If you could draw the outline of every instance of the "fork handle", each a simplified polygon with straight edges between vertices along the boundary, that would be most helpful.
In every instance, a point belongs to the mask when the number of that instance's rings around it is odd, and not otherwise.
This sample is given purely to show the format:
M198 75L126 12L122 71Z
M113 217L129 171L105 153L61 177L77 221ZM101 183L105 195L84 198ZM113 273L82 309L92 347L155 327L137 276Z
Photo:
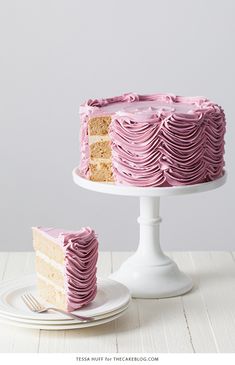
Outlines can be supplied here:
M89 317L78 315L72 314L74 313L67 312L63 310L52 307L48 307L50 308L47 308L47 310L52 310L66 315L70 317L70 318L77 319L84 321L90 321L94 320L94 317Z

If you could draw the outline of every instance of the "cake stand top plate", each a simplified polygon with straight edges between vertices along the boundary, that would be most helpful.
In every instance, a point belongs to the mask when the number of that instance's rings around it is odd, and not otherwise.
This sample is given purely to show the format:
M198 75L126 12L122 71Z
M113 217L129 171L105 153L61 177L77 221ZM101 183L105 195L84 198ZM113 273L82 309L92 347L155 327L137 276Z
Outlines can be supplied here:
M227 176L226 171L222 177L210 182L202 183L198 184L181 186L169 187L139 187L123 185L116 185L112 183L104 183L96 182L86 179L80 175L78 166L72 171L74 182L81 187L90 190L102 193L117 195L131 196L156 197L178 195L188 194L200 192L204 192L218 188L224 184L226 180Z

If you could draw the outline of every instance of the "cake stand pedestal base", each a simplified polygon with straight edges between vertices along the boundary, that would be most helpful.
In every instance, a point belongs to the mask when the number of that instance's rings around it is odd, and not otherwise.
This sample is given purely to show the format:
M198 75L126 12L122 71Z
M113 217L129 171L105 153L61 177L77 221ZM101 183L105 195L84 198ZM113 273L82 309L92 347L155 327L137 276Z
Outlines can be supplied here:
M140 239L138 248L135 254L123 263L119 269L110 276L113 279L122 283L128 287L133 297L140 298L162 298L180 295L189 291L193 285L191 278L181 272L175 262L162 252L160 244L160 226L161 218L159 217L160 197L188 194L203 192L215 189L223 185L226 180L226 173L221 177L214 181L193 185L169 187L139 187L101 183L88 180L81 176L78 168L73 169L73 178L75 183L81 187L89 190L107 194L111 194L125 196L134 196L140 198L140 217L137 219L140 226Z
M140 216L137 221L140 225L140 240L138 248L135 254L125 261L117 271L109 277L120 282L127 286L131 292L132 297L141 298L161 298L175 296L182 294L190 290L193 285L191 278L180 271L175 262L163 253L160 246L159 233L159 227L161 220L159 213L160 197L140 197Z
M144 266L136 266L135 258L133 256L130 261L127 260L120 268L120 269L111 275L110 278L122 283L128 287L131 293L132 297L139 298L162 298L176 296L183 294L191 290L193 284L191 278L187 276L182 272L179 269L175 263L170 259L169 263L164 265Z

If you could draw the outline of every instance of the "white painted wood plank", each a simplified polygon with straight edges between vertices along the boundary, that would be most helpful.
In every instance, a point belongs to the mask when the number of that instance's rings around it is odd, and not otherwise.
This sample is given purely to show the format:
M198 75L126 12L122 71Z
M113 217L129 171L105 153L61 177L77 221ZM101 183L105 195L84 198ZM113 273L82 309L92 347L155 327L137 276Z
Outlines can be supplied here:
M26 260L24 268L24 274L35 274L35 253L33 252L27 252L26 255Z
M230 252L225 252L195 252L191 255L194 264L203 298L206 308L209 320L217 345L218 351L224 353L235 352L235 269L234 260Z
M67 331L41 331L39 348L39 352L74 352L79 353L86 352L91 353L98 352L116 352L115 321L99 326L90 328ZM100 252L97 267L98 265L97 276L103 278L108 277L111 272L111 254L108 252Z
M218 351L217 346L211 326L209 321L205 304L200 290L198 277L193 264L190 253L178 252L173 254L173 258L181 270L186 274L192 277L194 284L193 289L188 293L182 296L182 302L185 318L187 322L189 334L191 339L192 345L196 353L206 353L211 352L213 353Z
M168 352L168 347L164 327L164 321L162 311L162 305L160 301L156 299L138 299L139 316L140 324L140 332L142 344L142 348L144 352L157 353Z
M7 263L9 255L7 252L0 252L0 280L2 280L3 279L6 268Z
M34 252L10 252L12 253L8 253L7 266L5 270L4 269L4 274L3 279L6 280L15 279L19 277L19 274L23 275L26 274L34 273L35 272L34 263L34 259L35 257Z
M0 352L37 352L39 339L39 331L37 330L26 329L3 324L0 323ZM32 253L10 253L5 272L3 278L5 280L17 278L24 273L28 273L30 262L32 257Z
M132 298L132 302L126 313L120 318L116 320L117 351L122 353L129 352L143 352L141 335L140 330L139 314L138 305L138 300ZM112 255L112 259L113 271L116 271L120 266L122 262L128 258L132 254L129 252L113 252Z
M190 341L190 337L188 332L186 320L185 320L181 297L174 297L172 298L159 299L159 310L162 315L162 319L167 345L168 352L173 353L190 353L194 352L192 345Z
M82 330L66 331L65 342L64 344L65 352L74 352L81 353L86 352L90 353L111 352L116 352L116 345L115 326L114 328L115 321L98 326L84 329Z

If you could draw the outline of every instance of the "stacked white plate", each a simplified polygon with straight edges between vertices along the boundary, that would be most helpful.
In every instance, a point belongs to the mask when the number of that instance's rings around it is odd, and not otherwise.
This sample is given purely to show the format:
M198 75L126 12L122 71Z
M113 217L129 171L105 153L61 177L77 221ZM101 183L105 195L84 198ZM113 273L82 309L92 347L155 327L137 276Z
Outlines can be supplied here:
M69 318L68 316L61 314L57 312L49 311L45 313L36 313L29 310L24 303L21 298L22 295L30 292L37 298L36 285L36 275L27 275L19 279L5 282L2 282L0 286L0 318L1 322L12 325L29 328L49 330L62 330L82 328L100 325L113 320L124 314L128 307L130 300L130 294L128 289L122 284L110 279L98 279L98 288L96 297L93 302L83 308L73 312L75 314L79 314L83 316L95 317L95 320L88 322L82 322L78 320Z

